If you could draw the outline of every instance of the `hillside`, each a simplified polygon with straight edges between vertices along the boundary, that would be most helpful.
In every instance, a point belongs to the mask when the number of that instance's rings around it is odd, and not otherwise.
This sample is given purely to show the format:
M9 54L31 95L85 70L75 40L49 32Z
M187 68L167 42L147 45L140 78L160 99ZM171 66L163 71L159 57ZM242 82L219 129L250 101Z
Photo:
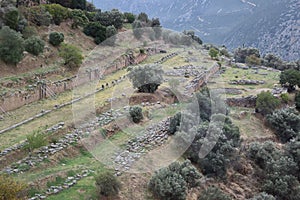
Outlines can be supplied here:
M149 19L145 13L137 16L114 9L110 11L100 11L84 0L48 0L52 2L31 0L17 1L11 0L9 5L0 0L0 189L0 200L209 200L300 200L300 63L287 63L273 55L263 56L256 48L240 48L231 54L226 47L202 43L193 31L176 32L161 27L159 19ZM269 1L226 1L202 0L174 1L167 12L163 6L168 6L166 2L144 1L142 5L148 5L143 12L158 12L149 10L154 2L164 11L176 17L172 10L188 12L173 23L183 25L193 18L195 13L189 11L201 9L207 18L197 19L201 21L212 20L206 25L212 27L215 13L219 14L215 26L222 17L231 21L230 26L245 26L233 18L243 15L244 20L266 7ZM272 2L274 12L265 19L272 24L271 16L277 15L285 4ZM285 10L295 13L295 7ZM231 11L227 14L221 7ZM235 38L226 38L233 43ZM238 33L237 38L244 36Z
M200 0L178 1L162 1L153 0L147 1L125 0L114 2L103 0L105 1L95 1L95 4L99 7L110 10L114 7L124 11L129 11L135 13L146 12L152 17L159 17L164 27L179 31L187 29L193 29L206 43L223 44L232 49L243 45L256 47L261 49L262 53L266 53L271 51L287 60L297 60L299 57L299 22L300 18L299 13L299 1L295 0L291 1L260 1L256 0L248 1L229 0L231 1L213 0Z
M282 1L275 4L270 4L268 7L259 9L258 11L249 16L246 20L242 22L229 33L223 42L230 47L234 47L243 45L247 46L251 46L259 48L264 54L272 52L276 53L286 60L298 60L300 56L300 50L299 52L300 42L300 2L296 0L294 1Z

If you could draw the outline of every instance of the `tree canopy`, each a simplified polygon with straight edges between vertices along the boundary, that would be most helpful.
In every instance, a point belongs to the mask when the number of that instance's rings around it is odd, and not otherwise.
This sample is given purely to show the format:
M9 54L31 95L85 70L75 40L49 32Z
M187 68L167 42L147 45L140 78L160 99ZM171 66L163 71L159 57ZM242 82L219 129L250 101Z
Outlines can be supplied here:
M12 64L16 64L22 60L23 56L23 52L25 49L24 44L24 40L22 37L22 35L14 30L10 29L9 27L5 26L0 31L0 57L4 62Z
M133 68L128 75L128 76L132 82L134 88L137 88L139 92L146 93L153 93L157 90L159 85L163 82L163 73L162 66L157 64L147 64L149 65L140 66Z

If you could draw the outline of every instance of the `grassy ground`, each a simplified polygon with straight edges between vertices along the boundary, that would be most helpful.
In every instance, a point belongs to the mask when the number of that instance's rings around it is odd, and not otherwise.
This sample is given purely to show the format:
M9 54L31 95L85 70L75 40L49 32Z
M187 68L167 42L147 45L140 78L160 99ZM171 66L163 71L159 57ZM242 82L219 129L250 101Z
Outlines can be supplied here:
M278 72L274 72L266 70L260 69L259 70L258 74L256 74L254 70L250 69L246 70L242 69L227 67L225 73L220 76L220 77L212 79L211 81L217 82L215 83L210 83L210 87L213 88L232 88L241 89L245 91L240 95L232 95L228 94L227 96L242 96L255 95L265 90L271 90L275 83L276 85L279 81L279 77L280 73ZM240 80L242 79L265 81L265 84L255 85L234 85L228 83L231 81L236 80ZM262 75L262 74L266 74L267 75Z
M49 127L62 121L67 125L71 124L73 121L73 117L72 104L63 108L54 111L44 116L10 131L0 135L1 144L0 149L1 150L12 145L20 142L25 139L27 135L36 130L42 127ZM46 110L53 109L55 104L60 104L68 102L73 99L73 91L69 91L59 95L56 99L45 99L22 107L9 113L11 115L4 118L6 119L0 122L0 129L3 129L20 122L41 112L41 110ZM114 88L111 87L95 95L95 107L99 107L103 105L109 103L105 100L112 97L112 95L120 96L122 94L113 94ZM106 77L105 79L99 81L99 86L107 82L111 83L111 81L117 79L126 73L126 70L124 69ZM129 85L129 81L125 82L121 82L117 87L125 87ZM90 100L91 99L85 100L82 102L78 102L78 104L84 104L84 102ZM93 92L93 87L88 90Z
M254 109L249 108L231 107L230 110L230 116L232 119L235 125L239 127L241 135L244 138L259 138L270 137L274 135L272 131L262 123L261 119L257 118L256 116L252 114L254 111Z

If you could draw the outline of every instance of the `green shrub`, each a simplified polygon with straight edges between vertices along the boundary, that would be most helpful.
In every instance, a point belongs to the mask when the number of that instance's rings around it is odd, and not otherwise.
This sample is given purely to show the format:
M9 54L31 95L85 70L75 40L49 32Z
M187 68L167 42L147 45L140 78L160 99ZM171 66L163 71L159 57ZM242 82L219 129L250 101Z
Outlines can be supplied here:
M41 147L46 145L47 144L47 140L44 134L40 132L36 131L38 132L35 132L27 136L27 144L23 147L26 149L30 151L34 151L33 150Z
M11 177L0 174L0 198L4 200L12 200L25 199L26 195L26 188L27 188L26 184L19 182L16 181Z
M49 36L49 43L53 45L54 46L58 46L64 41L64 37L63 33L53 32L51 32Z
M177 113L172 117L171 117L170 121L169 130L169 134L174 134L177 130L178 132L178 126L180 126L181 118L181 113L179 113L181 112Z
M85 14L82 10L74 9L76 10L72 10L70 15L73 21L72 26L72 28L78 28L80 25L80 27L84 27L89 21L89 20Z
M198 164L201 169L203 174L210 176L214 176L221 179L226 179L226 174L227 168L231 161L234 160L237 155L236 148L239 147L241 142L239 129L232 123L230 119L223 115L219 114L220 115L213 115L214 122L210 123L206 121L198 125L196 134L194 140L185 154L193 162ZM199 155L200 151L207 148L212 148L209 152L204 158L200 158ZM210 135L206 134L210 133Z
M36 36L37 35L37 31L35 27L33 26L26 26L22 33L23 37L25 40L33 36Z
M187 160L181 164L177 162L172 163L168 167L160 169L161 170L156 171L154 175L150 178L149 187L150 191L156 196L161 199L172 200L184 200L186 197L186 192L188 188L192 188L200 185L200 179L202 176L198 171L191 163L189 160Z
M75 69L79 67L82 63L84 57L83 56L81 51L78 47L68 44L63 44L61 47L59 52L59 56L63 58L64 60L64 65L70 69Z
M42 5L45 7L46 11L50 13L52 17L53 21L56 25L60 25L60 23L68 18L70 14L68 9L58 4L44 4L46 5Z
M11 10L6 13L5 12L4 19L4 24L12 29L17 30L18 30L19 21L20 19L20 15L18 9L17 10L16 8Z
M124 15L124 16L127 21L127 23L133 23L135 19L135 15L132 13L125 12Z
M286 109L277 110L272 114L267 116L267 120L269 124L275 131L275 133L279 139L283 142L287 142L292 139L298 136L300 136L300 116L298 111L294 109L290 108L286 108Z
M123 14L116 9L114 9L110 11L101 12L97 12L95 16L95 21L99 22L101 25L106 26L113 26L117 29L123 28L122 27L124 18Z
M281 154L279 150L278 150L273 142L269 141L263 143L262 144L257 142L251 143L249 147L248 155L260 168L264 169L267 167L267 163L278 158Z
M220 189L216 187L210 186L210 187L203 191L198 198L198 200L231 200L231 199L227 194L223 193Z
M93 37L96 44L100 44L102 42L106 39L106 27L102 26L99 22L89 22L84 28L83 32L88 36L89 36Z
M152 193L160 199L169 200L185 200L186 198L186 194L187 186L185 181L183 177L179 174L168 169L164 168L155 173L155 174L151 179L149 183L149 188Z
M300 170L300 150L299 152L300 146L300 137L298 137L292 140L288 143L287 143L286 147L286 151L289 156L292 157L297 164L297 165Z
M134 123L138 123L143 119L142 108L138 106L133 106L135 107L130 107L129 113L131 118Z
M31 37L26 40L25 41L25 50L30 53L37 56L38 55L43 52L45 44L43 40L42 41L39 37L33 36Z
M249 199L250 200L276 200L274 196L272 195L270 195L264 192L263 192L261 193L260 193L254 196L253 198Z
M24 39L23 39L21 34L13 30L6 26L0 30L0 59L7 63L16 64L21 61L23 57L24 45Z
M251 66L256 66L261 65L261 59L258 57L254 55L249 55L251 56L247 56L245 60L246 63Z
M295 96L295 103L296 109L300 110L300 92L297 92Z
M290 92L294 90L295 90L295 86L296 86L300 87L300 72L299 70L291 69L287 69L289 70L284 70L280 75L280 83L282 86L286 86L288 87L288 91Z
M132 25L133 29L133 34L135 38L139 40L140 38L141 40L144 31L143 29L143 25L141 21L137 20L135 20Z
M115 177L113 173L109 171L105 171L100 173L95 176L96 186L97 190L97 194L101 197L102 196L113 196L117 195L120 189L121 185L117 178Z
M219 53L219 51L218 50L214 48L210 48L209 52L209 56L210 55L212 59L216 59Z
M271 114L280 104L280 100L272 95L271 92L267 91L268 92L261 92L261 93L257 95L256 106L256 111L262 114L263 115Z
M38 26L49 26L51 23L52 17L50 13L46 11L45 7L41 6L34 6L29 8L28 8L25 13L26 19L31 22Z
M78 9L85 10L88 2L85 0L49 0L50 3L53 3L63 5L61 6L74 9Z
M246 61L247 56L251 56L252 55L258 58L260 58L260 53L258 49L254 48L237 48L234 52L234 58L236 62L245 63Z
M282 94L280 96L283 103L288 103L289 99L289 95L286 93Z
M112 46L114 45L117 38L116 37L117 31L115 27L113 26L109 26L107 27L106 28L106 38L107 38L105 42L106 45Z

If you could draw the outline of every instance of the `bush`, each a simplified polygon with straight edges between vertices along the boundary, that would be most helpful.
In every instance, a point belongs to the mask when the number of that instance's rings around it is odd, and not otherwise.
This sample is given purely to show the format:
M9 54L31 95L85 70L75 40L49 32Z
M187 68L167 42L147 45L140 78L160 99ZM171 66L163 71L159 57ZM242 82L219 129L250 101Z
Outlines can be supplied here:
M33 36L36 36L37 35L37 31L35 27L31 26L26 26L22 33L23 37L25 40Z
M30 7L25 13L26 18L31 22L38 26L49 26L51 23L52 17L49 12L46 11L45 7L41 6L33 6L35 7Z
M263 191L264 191L277 197L276 198L276 199L281 200L285 200L287 199L292 200L296 200L300 199L300 188L299 183L296 177L289 175L277 176L279 175L273 174L269 176L262 187Z
M283 103L288 103L289 101L289 95L286 93L282 94L280 96Z
M89 21L89 20L83 11L81 10L75 9L77 10L72 10L70 16L71 14L72 21L73 19L72 28L78 28L79 26L84 27Z
M170 120L169 130L169 134L174 134L177 130L178 132L178 126L180 126L181 118L181 113L179 112L180 113L176 113Z
M125 11L124 16L127 21L127 23L133 23L135 19L135 17L133 13L130 13L126 12Z
M283 109L275 111L272 115L267 115L267 120L269 124L275 131L275 133L280 140L285 143L294 138L298 136L300 136L300 116L298 112L294 109L290 108L286 108L288 109Z
M185 200L186 198L186 192L187 188L186 183L181 175L180 175L175 172L171 171L167 169L162 169L153 176L150 181L149 186L150 191L156 196L161 199L168 200Z
M203 191L198 198L198 200L231 200L231 198L220 190L220 189L216 187L210 186L210 187Z
M14 30L18 31L19 22L20 16L18 9L15 8L11 10L6 13L5 12L4 20L4 24Z
M59 4L63 6L64 7L75 9L78 9L85 10L87 5L87 1L85 0L51 0L48 2L52 3Z
M113 196L117 195L121 187L121 184L111 171L104 171L106 172L102 172L96 175L95 177L97 192L100 197L103 196Z
M102 12L98 12L95 16L95 21L98 21L101 25L106 26L113 26L117 29L118 29L122 28L123 24L124 17L123 14L116 9L112 9L114 10Z
M218 50L214 48L210 48L209 52L209 56L210 55L212 59L216 59L219 53L219 51Z
M64 60L64 65L68 67L70 69L74 69L80 67L81 63L82 65L83 58L81 50L77 47L69 44L63 44L60 49L59 54L59 56L63 58Z
M70 14L68 9L58 4L45 4L47 5L43 5L47 11L51 14L53 21L56 25L60 25L60 23L68 18Z
M45 44L43 40L42 41L39 37L33 36L29 38L25 41L25 50L30 53L37 56L38 55L43 52Z
M258 58L260 58L260 54L258 49L254 48L239 48L235 50L234 54L234 58L236 62L245 63L247 57L252 55Z
M249 199L250 200L276 200L274 196L272 195L270 195L264 192L263 192L261 193L260 193L254 196L253 198Z
M300 92L297 92L295 96L295 103L296 109L300 110Z
M297 165L300 170L300 150L299 152L300 146L300 139L298 136L298 138L291 140L286 146L286 151L290 157L292 157L297 164Z
M106 28L106 38L107 38L105 42L106 45L113 46L115 44L117 31L115 27L113 26L109 26L107 27Z
M295 90L295 86L296 86L300 87L300 71L293 69L289 69L282 72L281 71L280 78L280 84L283 86L287 86L289 92Z
M143 27L142 22L138 20L135 20L132 25L133 29L133 34L135 38L139 40L140 38L141 40L144 30L142 29Z
M26 190L27 186L23 183L18 182L11 178L11 177L3 175L0 174L0 199L7 200L13 200L24 199L26 196Z
M149 188L152 193L156 196L161 199L172 200L186 200L186 193L187 189L195 187L199 185L199 179L201 178L201 174L197 170L196 168L191 165L190 161L188 160L181 164L177 163L179 162L172 163L169 167L161 169L154 174L151 178L149 184Z
M254 55L249 55L251 56L247 56L245 60L246 63L251 66L256 66L261 65L261 59L258 57Z
M63 33L53 32L51 32L49 36L49 43L53 45L54 46L58 46L64 41L64 37Z
M250 144L249 148L248 155L260 168L264 169L267 167L267 163L273 160L275 160L281 155L280 151L276 148L274 143L270 141L266 141L268 142L264 142L263 144L255 142Z
M135 107L130 107L129 113L131 118L133 119L131 120L135 123L138 123L143 119L142 108L138 106L133 106Z
M24 39L23 39L21 34L13 30L6 26L0 30L0 57L3 61L7 63L16 64L21 61L23 57L24 45Z
M149 64L144 66L140 66L133 68L128 75L129 79L132 81L133 87L138 89L138 92L149 93L153 93L157 90L159 85L163 82L163 71L161 65L153 64Z
M207 122L203 122L197 127L197 131L194 140L186 152L186 156L194 162L198 164L202 171L204 175L214 176L222 179L226 179L226 173L227 167L230 162L236 155L235 148L240 146L240 142L241 142L239 130L231 121L230 119L223 115L212 115L213 118L217 119L217 117L221 119L220 123L216 120L212 123ZM200 158L199 155L200 150L207 147L212 148L208 154L204 158ZM210 133L210 135L207 134Z
M35 132L27 136L27 144L23 147L26 149L30 151L34 151L33 150L41 147L46 145L47 143L47 142L46 138L44 134L40 132Z
M257 95L256 106L256 111L262 114L263 115L271 114L280 104L280 100L272 95L271 92L267 91L268 92L261 92L261 93Z
M89 22L84 28L83 32L88 36L89 36L93 37L96 44L100 44L102 42L106 39L106 27L102 26L99 22Z

